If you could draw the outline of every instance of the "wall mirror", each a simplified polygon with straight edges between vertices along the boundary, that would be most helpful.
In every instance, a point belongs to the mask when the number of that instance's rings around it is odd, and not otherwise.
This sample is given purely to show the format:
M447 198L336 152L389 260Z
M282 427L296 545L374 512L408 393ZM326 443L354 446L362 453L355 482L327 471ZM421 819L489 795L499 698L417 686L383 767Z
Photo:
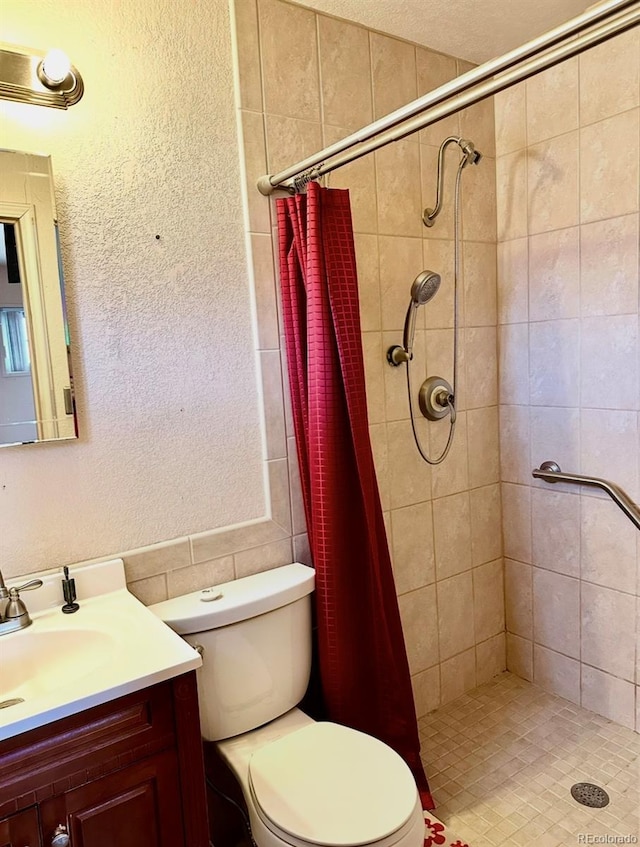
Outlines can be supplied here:
M0 149L0 446L12 446L37 442L77 438L77 432L63 282L51 161L50 157Z

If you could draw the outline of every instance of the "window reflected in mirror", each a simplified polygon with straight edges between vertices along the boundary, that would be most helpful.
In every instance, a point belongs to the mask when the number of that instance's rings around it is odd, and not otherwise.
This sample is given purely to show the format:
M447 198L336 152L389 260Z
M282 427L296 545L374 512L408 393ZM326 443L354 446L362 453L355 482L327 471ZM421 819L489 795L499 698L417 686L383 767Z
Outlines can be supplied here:
M25 315L23 307L0 307L0 326L3 349L3 373L8 376L17 375L30 375L30 363Z
M16 248L15 230L13 224L3 223L0 233L0 335L3 355L0 360L0 439L3 444L34 442L37 437L35 404L30 362L28 334Z

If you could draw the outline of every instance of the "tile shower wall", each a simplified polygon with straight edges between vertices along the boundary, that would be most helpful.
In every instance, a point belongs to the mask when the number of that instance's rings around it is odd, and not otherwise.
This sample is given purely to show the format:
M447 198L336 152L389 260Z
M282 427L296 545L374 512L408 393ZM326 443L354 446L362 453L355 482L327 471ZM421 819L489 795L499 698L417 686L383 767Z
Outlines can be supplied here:
M637 503L640 495L638 463L638 269L639 101L640 34L636 29L496 96L500 408L508 668L521 676L630 728L640 729L638 622L638 532L610 500L595 490L533 481L530 470L545 460L556 460L564 470L611 479L626 489Z
M494 115L492 102L485 102L348 166L328 177L329 186L350 188L361 296L361 317L371 435L417 706L420 715L482 683L505 667L505 648L498 435L496 328L496 237ZM274 362L281 354L275 293L272 229L275 219L270 203L254 189L258 175L279 170L432 89L470 67L457 59L279 0L236 0L237 62L246 183L246 212L259 316L270 318L261 347ZM452 377L453 183L457 156L450 151L445 208L435 227L428 231L421 223L422 207L434 204L437 146L449 133L470 137L485 156L480 166L464 171L464 278L460 414L453 450L443 465L432 469L419 458L411 435L404 368L391 369L384 358L387 347L400 341L412 281L426 266L442 274L444 280L436 299L418 314L413 377L417 388L428 373ZM293 533L303 540L305 528L296 474L292 424L287 414L286 433L292 485ZM424 445L433 452L440 450L446 437L447 424L428 424L422 419L419 425ZM266 416L278 426L278 404Z

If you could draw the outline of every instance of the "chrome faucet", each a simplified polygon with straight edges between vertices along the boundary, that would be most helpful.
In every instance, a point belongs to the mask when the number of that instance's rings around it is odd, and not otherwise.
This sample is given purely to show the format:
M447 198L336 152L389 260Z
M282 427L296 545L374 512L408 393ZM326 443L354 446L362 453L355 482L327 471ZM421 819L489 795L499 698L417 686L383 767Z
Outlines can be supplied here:
M34 579L20 586L7 589L0 571L0 635L26 628L32 623L27 609L20 597L20 591L31 590L41 587L44 583L39 579Z

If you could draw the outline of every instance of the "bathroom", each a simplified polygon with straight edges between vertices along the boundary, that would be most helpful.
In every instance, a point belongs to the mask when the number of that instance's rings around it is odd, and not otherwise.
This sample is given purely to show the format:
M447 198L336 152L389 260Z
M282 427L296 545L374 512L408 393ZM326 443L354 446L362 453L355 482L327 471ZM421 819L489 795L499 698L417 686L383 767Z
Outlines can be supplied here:
M638 500L638 127L640 46L637 27L325 176L323 185L351 190L370 437L391 554L425 764L439 818L470 844L574 844L580 832L637 837L637 775L640 725L637 531L613 503L592 489L532 479L532 469L551 459L567 471L611 480ZM254 188L260 175L276 173L474 67L585 11L587 2L556 3L547 21L526 3L507 21L496 2L481 16L424 9L424 25L381 13L382 4L288 3L283 0L218 0L194 10L158 0L112 4L72 0L63 5L9 0L3 6L3 40L8 44L63 47L83 76L86 94L66 111L1 100L2 148L51 155L58 211L79 438L66 442L9 447L0 453L2 500L0 566L6 578L121 556L129 589L145 606L293 562L311 564L284 364L282 316L276 293L277 242L272 202ZM414 382L433 374L450 375L453 366L454 152L448 151L442 215L431 229L422 224L423 209L434 206L438 147L448 135L471 139L484 158L462 172L462 292L457 424L451 451L441 466L421 462L413 440L403 368L390 368L385 351L401 341L412 281L427 267L443 276L438 295L416 313ZM611 784L611 804L586 824L568 791L575 782ZM418 430L429 451L443 448L448 424L419 422ZM551 756L547 741L563 752L536 771L523 747L525 735ZM533 721L509 760L501 756L525 719ZM524 773L539 790L523 801L517 775ZM470 730L476 722L487 729L482 758Z

